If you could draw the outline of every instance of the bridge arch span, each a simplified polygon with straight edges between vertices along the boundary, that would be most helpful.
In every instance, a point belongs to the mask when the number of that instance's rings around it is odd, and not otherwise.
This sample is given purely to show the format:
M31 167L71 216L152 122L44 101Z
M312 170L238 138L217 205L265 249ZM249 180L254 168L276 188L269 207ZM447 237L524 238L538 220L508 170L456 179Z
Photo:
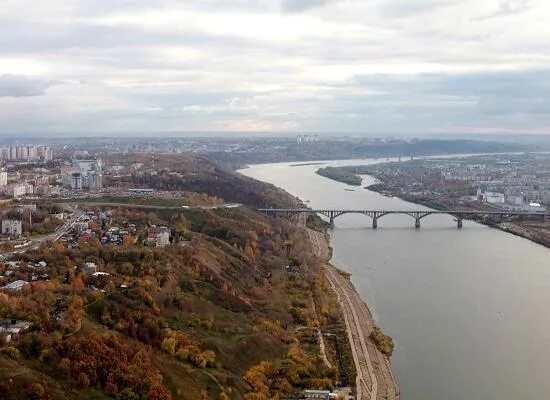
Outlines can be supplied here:
M462 228L463 219L470 218L475 216L485 218L499 218L500 220L511 217L524 217L541 219L544 221L550 214L546 212L519 212L501 210L495 211L450 210L443 211L439 210L371 210L317 209L300 208L296 209L263 209L257 210L267 215L286 216L290 218L297 215L312 214L319 214L324 216L329 219L332 228L333 227L335 218L345 214L362 214L372 218L372 226L376 229L378 219L386 215L393 214L402 214L407 215L415 219L415 227L420 228L420 220L429 215L436 214L445 214L456 218L458 228Z

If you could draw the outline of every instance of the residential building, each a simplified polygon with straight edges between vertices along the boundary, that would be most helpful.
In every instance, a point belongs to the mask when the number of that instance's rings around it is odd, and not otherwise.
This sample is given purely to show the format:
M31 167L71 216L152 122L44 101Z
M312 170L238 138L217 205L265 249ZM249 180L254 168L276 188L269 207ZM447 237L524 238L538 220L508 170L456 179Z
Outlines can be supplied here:
M75 160L77 159L71 161L71 166L65 166L61 168L62 180L64 186L73 190L80 190L85 189L94 190L98 190L102 188L102 165L101 160Z
M34 176L34 182L35 186L42 185L48 185L49 183L49 176L45 175Z
M22 280L17 280L1 288L2 289L8 290L14 292L16 292L22 290L22 288L28 284L29 284L29 282Z
M18 146L13 146L0 148L0 159L7 161L30 161L34 162L39 161L49 161L53 159L53 150L49 146L41 145L38 146L34 145L20 145Z
M22 234L22 220L7 219L6 220L2 220L1 229L2 227L2 233L3 235L12 236L21 236Z
M171 231L166 227L160 227L152 226L148 231L147 244L151 245L155 245L157 247L164 247L170 244L170 239Z
M59 186L45 185L40 185L35 188L35 193L47 196L51 196L58 195L61 193L61 189Z
M82 234L80 233L84 232L89 229L89 223L86 221L78 221L74 223L73 227L75 231L78 234Z
M82 190L83 187L82 182L83 180L82 175L83 177L82 172L72 172L70 175L70 188L73 190Z
M18 335L24 332L29 329L32 325L32 323L28 321L14 319L12 318L6 318L4 319L0 319L0 337L3 339L4 343L9 343L14 335Z
M0 171L0 187L3 187L7 185L8 181L8 173L5 171Z
M11 184L4 187L4 192L9 196L15 198L23 197L23 196L34 193L34 186L31 184L25 183L22 183L18 184Z
M92 275L98 272L98 268L96 264L92 262L86 262L84 265L84 272L89 275Z
M42 158L44 162L45 161L49 161L53 160L53 150L48 146L39 146L37 150L38 156Z
M156 247L164 247L170 244L170 231L166 228L157 233L156 240Z

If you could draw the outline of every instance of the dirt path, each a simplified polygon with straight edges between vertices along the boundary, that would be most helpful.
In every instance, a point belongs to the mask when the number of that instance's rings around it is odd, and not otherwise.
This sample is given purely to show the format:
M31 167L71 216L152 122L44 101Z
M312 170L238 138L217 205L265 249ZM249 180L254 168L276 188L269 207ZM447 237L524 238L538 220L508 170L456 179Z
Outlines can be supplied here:
M325 266L326 276L332 288L335 292L342 309L356 367L357 375L356 380L357 400L366 400L399 399L399 393L395 378L392 372L388 358L378 350L370 337L374 324L371 313L366 305L362 300L349 280L344 277L338 270L329 264ZM308 230L309 236L315 251L319 257L328 260L330 254L327 242L323 234L312 230Z
M324 363L328 368L332 368L332 365L329 360L326 353L326 348L323 336L320 328L316 328L319 344L320 349L320 353ZM311 303L314 315L316 321L319 321L318 315L313 297L312 295L311 299Z

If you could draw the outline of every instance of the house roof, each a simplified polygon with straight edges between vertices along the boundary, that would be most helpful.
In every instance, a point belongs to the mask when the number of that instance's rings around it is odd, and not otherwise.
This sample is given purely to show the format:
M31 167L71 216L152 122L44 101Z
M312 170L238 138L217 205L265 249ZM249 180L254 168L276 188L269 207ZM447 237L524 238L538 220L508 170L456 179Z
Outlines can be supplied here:
M28 284L29 282L22 280L17 280L3 287L3 289L17 290Z
M22 320L10 319L0 319L0 333L12 333L16 334L20 332L29 328L32 324L31 322Z

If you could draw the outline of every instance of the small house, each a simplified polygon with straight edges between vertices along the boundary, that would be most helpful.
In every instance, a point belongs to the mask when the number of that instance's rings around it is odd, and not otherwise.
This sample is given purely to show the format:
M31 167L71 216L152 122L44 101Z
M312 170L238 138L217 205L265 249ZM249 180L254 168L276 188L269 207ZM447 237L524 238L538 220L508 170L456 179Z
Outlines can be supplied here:
M12 318L5 319L0 319L0 336L4 341L5 343L9 343L14 335L19 335L27 330L31 327L32 323L28 321L14 319Z
M14 292L17 292L21 290L25 285L29 284L29 282L22 280L17 280L1 288Z
M98 269L97 265L95 263L91 262L86 262L84 265L84 272L88 275L92 275L96 273L97 273Z

